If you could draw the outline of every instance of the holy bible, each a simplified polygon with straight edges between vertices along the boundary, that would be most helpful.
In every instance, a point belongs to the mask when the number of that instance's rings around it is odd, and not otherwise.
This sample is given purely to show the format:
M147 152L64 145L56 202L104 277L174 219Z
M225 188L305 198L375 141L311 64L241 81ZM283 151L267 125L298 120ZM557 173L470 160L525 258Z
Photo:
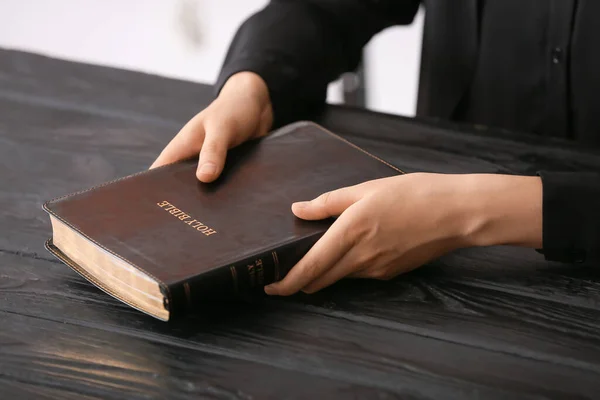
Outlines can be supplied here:
M185 313L202 301L262 292L264 286L283 278L330 226L332 219L320 221L303 221L293 215L291 207L292 202L312 199L325 192L371 180L401 174L400 170L335 134L311 122L298 122L279 129L264 138L250 141L229 151L224 171L217 181L207 184L196 179L197 157L132 175L44 203L52 224L52 238L47 241L46 249L102 290L132 307L164 321Z

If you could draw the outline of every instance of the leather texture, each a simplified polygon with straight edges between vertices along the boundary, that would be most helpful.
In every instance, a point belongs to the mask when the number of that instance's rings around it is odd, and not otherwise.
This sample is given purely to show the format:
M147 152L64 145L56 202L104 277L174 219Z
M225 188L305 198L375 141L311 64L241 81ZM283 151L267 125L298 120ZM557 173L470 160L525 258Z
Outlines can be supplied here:
M194 290L224 287L230 275L234 284L247 287L270 283L278 274L280 279L302 254L290 255L290 244L302 243L303 248L326 230L332 221L301 221L293 215L290 208L293 201L309 200L325 192L370 180L395 175L402 172L314 123L299 122L280 129L266 138L241 145L230 152L222 176L215 182L207 185L196 179L197 158L146 171L46 203L44 209L100 246L156 279L163 288L176 290L170 300L175 303L190 302L190 284ZM275 258L270 257L267 265L258 265L253 285L248 270L231 271L285 246L289 249L282 256L281 270L275 274ZM204 276L213 278L202 282ZM179 307L171 304L171 311Z

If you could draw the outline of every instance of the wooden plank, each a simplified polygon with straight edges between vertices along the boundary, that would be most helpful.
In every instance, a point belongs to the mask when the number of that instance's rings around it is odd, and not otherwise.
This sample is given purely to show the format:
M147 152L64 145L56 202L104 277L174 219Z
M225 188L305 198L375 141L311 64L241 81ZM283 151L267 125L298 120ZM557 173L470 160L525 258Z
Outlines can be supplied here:
M576 366L596 371L600 357L599 347L600 295L600 274L592 268L546 263L540 255L527 250L507 247L494 248L462 250L389 282L363 281L344 281L320 293L303 297L303 302L315 306L314 312L331 313L352 321L366 321L393 329L403 330L450 341L557 363Z
M3 324L0 330L0 384L15 396L27 396L24 398L78 398L129 399L165 398L184 399L200 397L238 399L271 398L287 392L289 398L306 398L312 395L333 396L350 392L358 398L394 398L393 392L296 371L292 371L225 355L200 351L183 343L170 343L164 340L157 340L147 335L128 336L117 332L53 321L42 317L32 317L0 312Z
M53 109L68 108L81 110L93 115L120 116L130 120L147 119L145 120L180 122L186 121L205 107L213 96L213 91L210 86L131 71L119 69L72 62L68 62L30 53L0 49L0 99L42 105Z
M133 121L126 121L88 115L77 111L57 110L13 102L0 99L0 165L2 184L0 188L0 226L8 228L0 236L0 249L43 254L43 243L50 233L49 220L41 205L47 200L148 168L162 146L172 134L160 127Z
M312 306L302 303L302 296L289 300L272 299L254 304L207 305L196 315L168 324L146 317L105 295L61 264L4 254L0 258L4 279L0 287L0 311L55 322L61 326L61 335L78 335L91 329L113 346L126 348L143 341L175 347L169 353L173 358L198 352L198 359L210 356L226 357L219 365L224 369L239 362L254 362L266 367L303 373L391 393L450 398L476 393L485 398L526 396L530 395L559 396L596 393L600 386L597 351L590 356L591 344L583 341L581 347L570 348L569 357L552 354L553 349L546 339L561 340L560 331L552 335L541 333L550 328L520 328L520 323L498 308L497 314L485 315L486 321L477 321L447 302L430 303L427 299L403 298L401 290L394 298L377 290L352 291L339 289L338 302L343 305ZM540 335L540 344L534 350L527 348L531 343L519 341L528 329L531 336ZM466 322L471 325L464 330L452 330L451 325ZM0 330L7 337L5 329L24 331L11 323ZM357 293L356 308L349 310L347 305ZM147 353L135 347L129 351L138 355ZM185 371L172 369L170 375L179 376ZM369 297L378 299L377 304L363 300ZM468 336L464 331L475 326L476 330ZM512 332L508 337L499 336L503 331ZM64 343L70 343L74 338L69 336ZM373 311L378 306L379 316Z
M541 169L560 171L600 171L600 154L598 149L578 146L573 142L499 130L454 123L411 119L395 116L356 110L343 107L331 107L318 119L322 124L410 172L418 171L452 173L498 173L535 175Z

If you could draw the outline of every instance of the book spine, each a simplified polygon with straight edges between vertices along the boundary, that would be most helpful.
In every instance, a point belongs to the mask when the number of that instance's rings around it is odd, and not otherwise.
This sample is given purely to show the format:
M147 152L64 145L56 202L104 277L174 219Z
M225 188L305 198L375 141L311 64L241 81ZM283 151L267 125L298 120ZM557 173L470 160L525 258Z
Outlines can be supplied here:
M283 279L291 269L310 249L323 234L318 234L263 252L199 275L171 286L169 290L171 298L169 308L172 315L180 315L194 309L199 304L213 301L244 300L251 300L264 295L264 286Z

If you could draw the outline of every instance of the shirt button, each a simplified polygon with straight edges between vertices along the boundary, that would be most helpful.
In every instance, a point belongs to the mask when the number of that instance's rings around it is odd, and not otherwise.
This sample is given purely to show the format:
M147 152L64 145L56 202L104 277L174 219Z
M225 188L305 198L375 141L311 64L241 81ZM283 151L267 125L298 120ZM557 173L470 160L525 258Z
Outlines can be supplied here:
M553 49L551 53L552 61L553 64L558 64L562 62L563 58L563 52L562 48L558 47L557 47Z

